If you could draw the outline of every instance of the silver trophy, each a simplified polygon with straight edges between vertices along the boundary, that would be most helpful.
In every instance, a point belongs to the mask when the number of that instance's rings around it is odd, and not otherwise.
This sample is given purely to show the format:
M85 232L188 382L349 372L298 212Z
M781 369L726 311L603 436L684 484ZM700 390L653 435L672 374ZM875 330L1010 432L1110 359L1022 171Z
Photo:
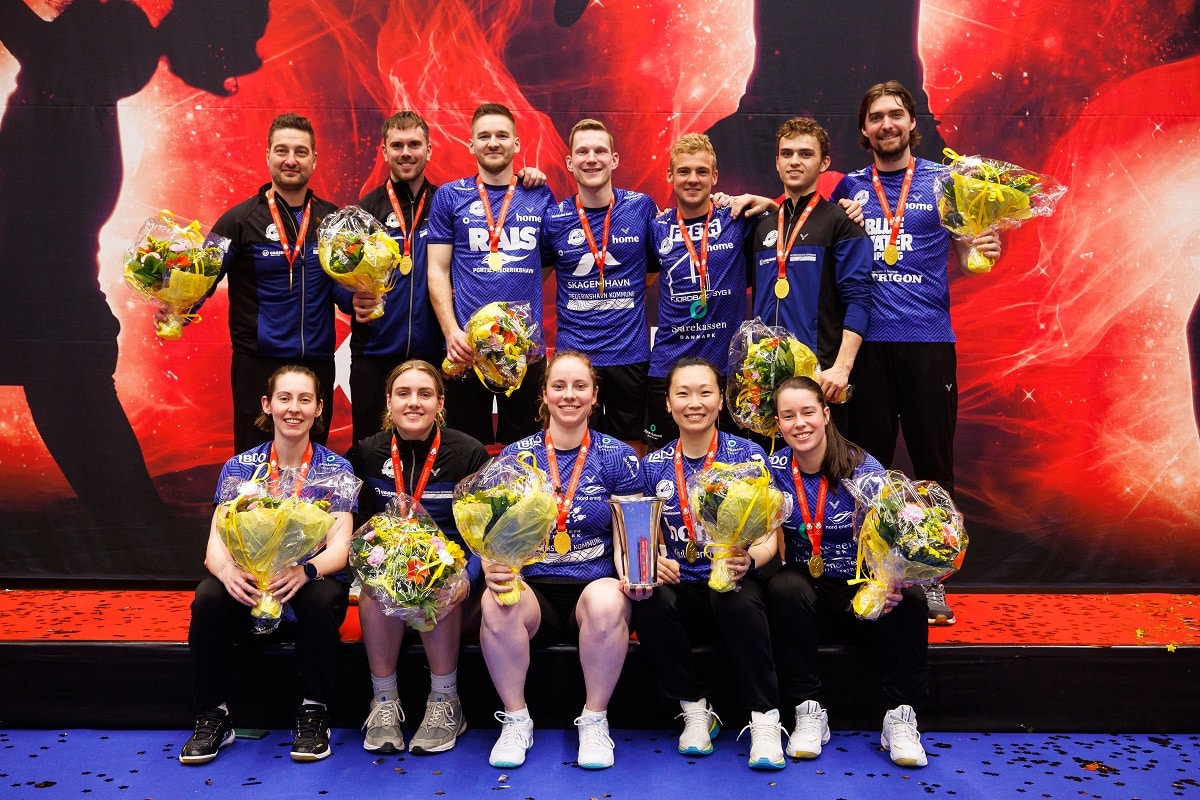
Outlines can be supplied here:
M617 552L617 563L625 566L622 575L632 587L653 587L657 581L657 555L661 537L659 521L663 499L655 497L634 497L630 498L614 498L609 500L613 513L614 545Z

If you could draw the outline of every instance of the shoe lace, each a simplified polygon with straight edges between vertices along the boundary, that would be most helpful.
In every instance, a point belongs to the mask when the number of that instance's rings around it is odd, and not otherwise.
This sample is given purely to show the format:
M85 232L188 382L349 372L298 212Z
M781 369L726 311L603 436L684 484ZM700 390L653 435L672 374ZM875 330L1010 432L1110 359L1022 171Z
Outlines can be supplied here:
M822 716L821 712L812 712L810 713L800 714L796 716L796 733L806 739L820 739L823 734Z
M375 704L363 726L364 729L380 727L385 728L397 726L399 722L405 721L404 713L399 703L393 700L387 700Z
M888 737L890 745L903 747L919 746L921 737L915 720L907 720L893 714L889 716L889 733Z
M611 750L616 746L609 734L607 719L586 718L581 716L574 719L574 725L578 728L582 746L588 747L606 747Z
M525 724L527 720L510 715L502 711L497 711L494 716L502 725L499 742L503 746L513 746L528 749L528 735Z
M436 728L449 729L454 726L454 713L453 704L449 701L429 701L427 705L426 716L422 727L432 729Z
M769 739L773 736L778 737L780 733L787 734L786 728L776 721L767 718L763 718L748 724L739 732L737 739L740 740L741 736L749 729L751 733L751 740L752 744L756 741L764 739Z
M719 725L724 723L710 706L702 708L691 708L683 711L676 718L682 718L684 722L684 727L688 728L693 726L702 727L706 733L711 725L711 720L715 719Z
M930 584L925 590L927 601L931 604L935 604L946 605L946 594L944 586L940 584Z
M217 711L203 711L198 714L195 725L194 738L203 738L210 739L215 737L224 721L225 722L227 715L219 710Z
M315 738L324 733L327 726L325 709L314 707L304 707L297 717L297 739Z

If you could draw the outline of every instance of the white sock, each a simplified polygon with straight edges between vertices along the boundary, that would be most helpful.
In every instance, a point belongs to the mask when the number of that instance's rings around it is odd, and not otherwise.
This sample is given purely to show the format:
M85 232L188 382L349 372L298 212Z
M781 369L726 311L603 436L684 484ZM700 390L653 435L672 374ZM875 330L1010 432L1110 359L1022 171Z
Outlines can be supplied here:
M322 709L326 709L326 704L324 703L313 700L306 698L302 699L302 705L309 705L316 706Z
M701 698L695 701L691 701L681 700L680 703L681 707L685 712L691 709L696 709L707 710L708 706L706 698Z
M585 704L580 715L586 719L607 720L607 710L595 711L588 709Z
M450 697L457 697L457 671L456 669L445 675L439 675L431 673L431 688L432 692Z
M527 705L526 707L512 711L505 711L506 716L518 721L531 719Z
M374 696L377 703L389 700L398 700L398 685L397 674L394 672L385 677L378 677L372 674L371 678Z

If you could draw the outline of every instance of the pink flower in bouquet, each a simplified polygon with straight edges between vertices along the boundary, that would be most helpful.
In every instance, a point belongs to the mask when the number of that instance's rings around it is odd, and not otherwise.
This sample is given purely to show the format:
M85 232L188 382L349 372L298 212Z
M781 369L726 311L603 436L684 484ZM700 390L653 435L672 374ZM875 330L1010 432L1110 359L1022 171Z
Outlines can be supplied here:
M954 548L958 548L959 544L959 538L957 533L952 526L945 524L942 525L943 542L949 547Z
M376 545L370 552L367 558L367 563L373 567L377 567L381 565L386 558L386 550L381 546Z
M923 520L925 515L923 510L919 505L912 503L907 503L898 515L901 519L914 524L920 524Z

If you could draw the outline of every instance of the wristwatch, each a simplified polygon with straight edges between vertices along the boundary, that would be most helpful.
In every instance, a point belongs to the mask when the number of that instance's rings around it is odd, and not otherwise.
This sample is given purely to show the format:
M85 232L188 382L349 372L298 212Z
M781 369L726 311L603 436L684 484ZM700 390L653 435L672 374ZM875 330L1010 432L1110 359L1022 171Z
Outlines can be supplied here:
M302 566L308 580L312 581L321 580L323 577L312 562L305 562Z

